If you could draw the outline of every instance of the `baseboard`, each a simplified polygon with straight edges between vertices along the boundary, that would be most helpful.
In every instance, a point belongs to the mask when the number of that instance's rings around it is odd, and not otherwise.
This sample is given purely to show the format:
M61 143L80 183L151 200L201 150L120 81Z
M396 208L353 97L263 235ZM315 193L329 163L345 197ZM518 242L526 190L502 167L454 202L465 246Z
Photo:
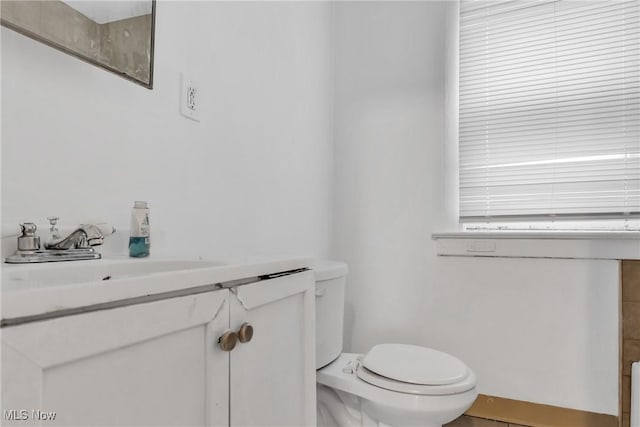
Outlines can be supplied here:
M527 426L538 427L619 427L619 420L616 416L547 405L492 396L480 394L474 404L465 414L471 416Z

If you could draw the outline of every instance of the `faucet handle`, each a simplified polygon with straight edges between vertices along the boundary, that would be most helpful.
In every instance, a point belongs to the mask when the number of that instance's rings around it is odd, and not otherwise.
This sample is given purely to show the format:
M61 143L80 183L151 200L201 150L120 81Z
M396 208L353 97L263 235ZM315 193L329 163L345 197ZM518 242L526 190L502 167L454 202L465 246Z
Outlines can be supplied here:
M34 234L36 233L37 227L34 223L27 222L20 225L22 234L18 237L17 242L17 249L20 251L34 251L40 249L40 238Z
M60 218L56 216L50 216L46 218L49 220L51 226L50 229L51 235L51 239L56 239L60 237L58 228L56 227L57 223Z
M37 229L36 223L26 222L22 224L20 224L20 226L22 235L19 237L32 237L34 236Z

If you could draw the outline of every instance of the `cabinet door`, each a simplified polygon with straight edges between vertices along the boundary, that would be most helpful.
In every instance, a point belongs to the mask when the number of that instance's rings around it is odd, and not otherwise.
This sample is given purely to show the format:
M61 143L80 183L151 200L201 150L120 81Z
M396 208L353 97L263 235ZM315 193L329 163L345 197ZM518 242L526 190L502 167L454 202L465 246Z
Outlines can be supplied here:
M259 282L231 289L230 301L231 313L230 322L232 330L238 330L245 321L251 323L255 332L250 342L240 344L231 352L230 369L230 422L232 426L285 426L315 426L315 314L314 279L311 271Z
M3 425L126 426L151 426L228 425L228 383L229 355L218 348L217 339L228 326L229 304L229 290L211 292L140 304L3 328L2 333L2 392ZM42 415L32 411L55 412L55 418L46 421L38 420Z

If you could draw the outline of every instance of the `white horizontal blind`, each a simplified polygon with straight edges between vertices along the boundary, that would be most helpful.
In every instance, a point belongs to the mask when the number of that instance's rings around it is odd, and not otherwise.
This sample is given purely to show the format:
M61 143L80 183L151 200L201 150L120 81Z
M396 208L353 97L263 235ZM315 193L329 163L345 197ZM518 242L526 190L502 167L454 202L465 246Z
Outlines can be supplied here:
M639 90L640 0L510 0L506 1L462 0L460 16L460 64L459 133L460 213L461 221L555 217L617 217L634 216L640 214L640 101Z

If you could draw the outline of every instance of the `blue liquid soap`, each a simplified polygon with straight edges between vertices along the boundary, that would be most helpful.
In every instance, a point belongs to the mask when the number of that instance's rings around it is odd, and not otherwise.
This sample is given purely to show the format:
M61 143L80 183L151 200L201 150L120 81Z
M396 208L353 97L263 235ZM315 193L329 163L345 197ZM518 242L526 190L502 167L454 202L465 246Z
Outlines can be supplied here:
M132 257L144 257L149 256L150 250L150 246L149 237L130 237L129 242L129 255Z
M150 250L150 237L149 214L149 210L146 201L135 201L132 211L129 244L129 255L132 257L145 257L149 256Z

